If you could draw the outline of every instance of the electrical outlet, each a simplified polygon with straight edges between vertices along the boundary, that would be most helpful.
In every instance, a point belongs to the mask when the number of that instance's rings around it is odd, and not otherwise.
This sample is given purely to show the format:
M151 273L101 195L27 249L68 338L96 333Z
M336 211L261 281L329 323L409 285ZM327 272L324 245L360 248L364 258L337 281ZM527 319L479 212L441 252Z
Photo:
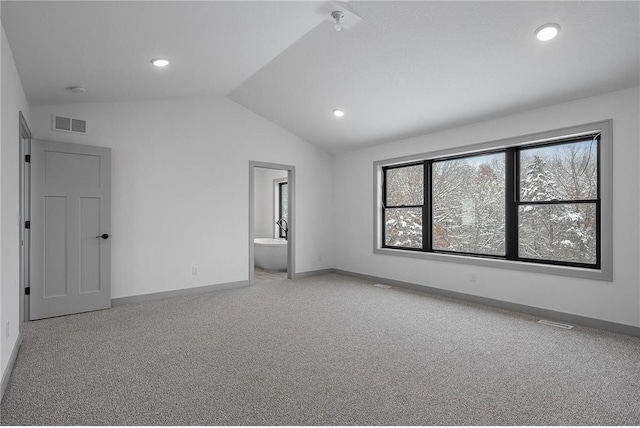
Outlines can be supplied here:
M10 322L8 321L7 320L5 332L5 337L8 338L9 338L10 334Z
M473 282L477 282L477 276L475 272L472 272L470 276L470 281Z
M192 267L192 275L198 275L198 267L194 267L196 266Z

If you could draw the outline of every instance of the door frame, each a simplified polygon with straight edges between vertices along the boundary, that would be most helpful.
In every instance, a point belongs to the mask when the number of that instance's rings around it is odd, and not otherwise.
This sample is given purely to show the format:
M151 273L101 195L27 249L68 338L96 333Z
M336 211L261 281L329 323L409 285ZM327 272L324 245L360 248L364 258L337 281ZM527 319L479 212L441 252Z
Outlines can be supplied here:
M249 161L249 238L248 242L249 248L249 285L255 284L254 273L254 239L255 235L254 224L255 213L254 208L254 198L255 194L254 183L254 178L255 168L258 168L287 171L288 189L288 207L289 211L287 257L287 279L293 279L295 274L295 241L296 237L295 218L295 166L257 161Z
M26 221L30 221L31 216L30 203L31 184L30 175L30 165L26 160L26 156L31 154L31 141L32 135L22 111L19 114L19 219L20 223L19 228L19 304L19 332L21 333L23 323L29 320L29 299L25 299L25 290L29 285L30 263L30 236L29 229L26 228Z

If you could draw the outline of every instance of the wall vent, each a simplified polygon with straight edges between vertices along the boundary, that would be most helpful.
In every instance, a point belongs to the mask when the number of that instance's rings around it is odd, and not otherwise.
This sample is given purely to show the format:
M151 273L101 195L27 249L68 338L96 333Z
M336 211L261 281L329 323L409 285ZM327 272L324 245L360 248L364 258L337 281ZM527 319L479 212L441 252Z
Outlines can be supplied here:
M574 326L567 324L543 319L538 321L538 323L545 325L561 328L566 329L572 329L573 327Z
M60 131L73 133L80 134L88 134L87 120L65 117L63 116L53 115L52 120L52 129L56 131Z
M374 287L382 288L384 289L388 289L392 288L392 287L388 285L382 284L376 283L378 284L373 284Z

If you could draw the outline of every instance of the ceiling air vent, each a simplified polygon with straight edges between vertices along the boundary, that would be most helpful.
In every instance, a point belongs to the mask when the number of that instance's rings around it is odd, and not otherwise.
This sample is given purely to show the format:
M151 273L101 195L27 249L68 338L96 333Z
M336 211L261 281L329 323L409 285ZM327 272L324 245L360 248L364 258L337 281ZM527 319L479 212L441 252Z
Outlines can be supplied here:
M87 134L87 123L85 120L53 115L52 126L53 130L73 133L82 134Z

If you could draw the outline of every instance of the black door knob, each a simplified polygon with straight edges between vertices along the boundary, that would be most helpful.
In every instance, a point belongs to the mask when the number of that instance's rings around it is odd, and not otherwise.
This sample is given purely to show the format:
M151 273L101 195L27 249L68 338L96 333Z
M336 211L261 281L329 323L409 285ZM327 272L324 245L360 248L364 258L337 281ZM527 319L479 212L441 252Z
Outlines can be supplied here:
M111 236L110 235L106 233L105 233L101 235L96 237L97 238L101 238L106 240L107 239Z

